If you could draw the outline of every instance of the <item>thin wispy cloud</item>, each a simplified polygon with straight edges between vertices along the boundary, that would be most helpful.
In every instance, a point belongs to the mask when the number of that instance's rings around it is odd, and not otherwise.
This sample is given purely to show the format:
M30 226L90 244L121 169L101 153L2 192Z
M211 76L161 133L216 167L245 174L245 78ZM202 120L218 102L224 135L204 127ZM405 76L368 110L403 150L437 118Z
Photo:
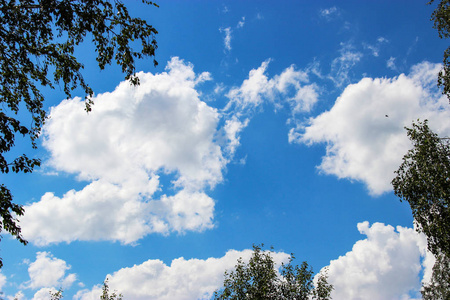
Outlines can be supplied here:
M386 61L386 67L394 71L398 71L398 69L395 62L397 58L391 57Z
M0 274L0 291L5 284L6 284L7 280L6 276L1 273Z
M240 20L236 26L236 28L240 28L244 27L245 23L245 17L241 17L243 18Z
M371 51L371 53L374 57L378 57L380 53L380 48L381 50L382 45L389 42L386 38L382 37L379 37L376 42L377 43L371 44L365 43L363 44L364 48L365 48Z
M218 29L220 30L219 31L224 34L223 42L224 44L224 51L225 53L230 52L232 48L231 43L231 42L233 38L233 31L232 27L222 27ZM238 30L243 28L245 24L245 16L240 19L237 24L234 28Z
M335 18L340 16L340 10L335 6L319 10L319 16L329 21L333 20Z
M363 55L360 51L356 50L352 43L349 42L345 43L341 43L341 47L339 51L340 56L334 59L331 64L331 68L329 78L334 82L337 87L341 87L346 84L348 84L352 81L350 73L353 67L362 59Z
M224 45L225 51L231 51L232 47L231 49L232 30L231 27L228 27L224 28L220 28L219 31L223 33L224 33Z

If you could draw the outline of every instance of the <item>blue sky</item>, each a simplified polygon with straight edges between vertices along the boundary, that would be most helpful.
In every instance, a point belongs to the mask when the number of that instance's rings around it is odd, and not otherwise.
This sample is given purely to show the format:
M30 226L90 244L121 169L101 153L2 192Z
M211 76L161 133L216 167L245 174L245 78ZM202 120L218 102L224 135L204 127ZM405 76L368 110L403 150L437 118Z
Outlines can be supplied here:
M150 59L137 62L141 84L137 89L129 86L116 66L100 72L97 68L90 44L82 45L77 54L85 63L84 76L96 93L93 111L88 115L83 111L82 92L67 101L61 90L45 91L50 118L45 126L37 149L32 153L27 142L19 139L15 151L43 158L43 166L32 174L2 175L2 181L13 191L15 201L25 206L25 216L20 219L23 233L30 243L25 247L5 234L0 244L4 266L0 273L0 289L8 299L48 299L49 290L62 287L67 299L97 299L100 285L108 276L111 288L122 292L126 299L207 299L222 283L224 270L234 267L237 257L249 258L251 245L262 243L275 248L274 258L279 263L286 261L288 253L295 253L297 264L306 259L316 273L328 266L329 281L334 285L333 299L419 299L421 282L429 279L433 259L426 251L426 239L414 231L410 208L393 195L390 183L403 155L410 146L403 128L418 119L429 119L431 128L442 135L450 135L448 101L435 86L442 56L447 44L439 38L429 19L433 8L420 1L170 1L158 3L160 8L145 7L134 1L126 1L132 13L144 18L158 29L157 68Z

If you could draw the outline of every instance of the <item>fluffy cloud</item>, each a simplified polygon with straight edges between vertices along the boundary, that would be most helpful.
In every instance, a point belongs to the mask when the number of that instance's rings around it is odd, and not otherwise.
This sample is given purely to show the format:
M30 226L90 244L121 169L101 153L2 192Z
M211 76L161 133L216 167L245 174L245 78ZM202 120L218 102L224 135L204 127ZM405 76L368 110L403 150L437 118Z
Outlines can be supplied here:
M89 115L83 111L84 102L79 99L67 100L51 110L50 118L44 129L44 145L51 153L50 164L58 170L78 174L79 178L85 180L96 180L101 178L113 183L122 183L144 178L159 170L179 173L178 182L184 186L194 186L200 189L206 184L212 187L222 180L221 170L225 162L220 151L220 146L213 142L219 116L218 112L200 100L195 85L202 79L207 79L208 75L195 76L192 65L188 65L174 57L167 65L169 72L155 75L140 73L141 86L134 88L127 82L122 82L113 92L99 95L94 99L95 107ZM154 192L150 187L148 194Z
M57 292L58 291L54 288L42 288L36 292L33 297L32 300L52 300L52 299L51 295Z
M390 182L394 176L394 172L400 164L403 156L411 146L403 128L419 118L429 120L431 128L441 135L450 135L448 100L435 89L435 80L441 65L424 62L413 67L409 75L402 74L394 78L365 78L355 84L349 85L337 100L331 109L310 120L307 126L300 126L290 131L290 141L302 143L327 143L326 153L318 169L327 174L333 174L340 178L345 178L365 182L371 194L379 194L391 190Z
M419 276L422 269L428 277L431 271L433 262L430 258L431 254L426 251L426 236L417 233L414 229L397 226L396 231L392 226L376 223L370 227L368 221L357 224L360 233L366 235L366 239L356 242L351 251L335 260L331 261L328 267L329 280L334 286L332 298L338 300L344 299L348 300L365 299L381 300L388 299L409 299L418 295L421 285Z
M27 284L28 287L33 289L42 288L51 288L56 286L66 288L70 287L76 280L76 274L71 273L66 275L66 271L68 271L71 267L63 260L54 257L51 253L45 252L38 252L36 255L36 260L29 265L28 270L30 280Z
M267 60L262 63L260 67L249 72L249 78L245 80L240 87L233 88L228 92L227 96L230 100L227 110L234 106L241 112L249 111L253 110L262 104L265 100L271 102L277 107L286 103L290 106L291 110L294 115L301 112L307 112L311 110L313 106L317 101L318 95L318 87L314 84L309 84L308 72L295 70L293 65L287 68L280 74L269 79L265 73L271 60Z
M21 227L26 238L40 245L64 241L83 240L113 240L131 244L146 235L154 232L167 234L172 231L181 232L188 230L199 231L213 227L214 200L205 194L205 190L213 188L223 180L222 172L230 158L222 149L230 149L238 145L237 129L229 131L230 135L219 143L217 137L222 130L217 126L221 117L218 111L199 99L199 95L195 88L199 83L210 78L209 73L195 74L192 66L174 57L167 65L167 71L160 74L139 73L141 85L133 88L128 82L123 82L112 92L94 96L95 105L91 113L87 114L83 111L84 102L78 98L63 101L51 110L50 117L44 128L44 147L51 153L47 164L57 171L70 173L89 183L81 190L70 190L61 197L47 192L39 201L25 206L27 213L21 220ZM175 177L169 186L162 187L159 180L161 174ZM161 192L162 196L154 197L155 192ZM235 146L227 146L229 141Z
M79 98L65 100L51 110L50 117L43 130L43 144L50 154L47 165L56 171L74 174L79 180L86 181L87 185L82 190L70 190L61 196L49 192L43 195L40 200L25 207L27 214L21 218L23 234L29 240L38 245L79 240L111 240L131 244L151 233L167 234L171 232L200 231L214 227L214 200L204 192L223 181L223 171L239 145L240 134L250 121L245 115L267 100L277 107L287 104L291 108L293 116L301 112L310 110L317 100L318 94L316 85L308 83L308 74L291 66L272 78L265 75L269 60L262 63L259 68L251 71L248 79L239 87L232 88L227 95L231 102L221 113L200 100L196 87L200 83L211 78L209 73L195 74L192 65L174 57L166 67L167 71L160 74L139 73L141 85L133 88L128 82L121 82L113 92L100 94L94 97L95 107L89 115L84 112L84 102ZM159 180L162 175L169 175L174 177L169 186L162 187Z
M411 228L398 227L376 223L371 226L366 222L358 223L357 228L366 238L355 243L351 251L331 262L328 268L329 282L334 285L333 299L375 299L412 299L420 294L421 278L422 274L424 282L430 277L434 260L433 256L426 250L426 237ZM230 249L222 258L194 259L186 259L182 258L174 259L169 266L159 260L147 260L141 264L119 270L111 275L107 275L110 289L120 292L128 298L137 300L144 299L209 299L214 291L222 286L224 270L229 270L235 267L237 258L241 257L247 262L253 250L236 251ZM91 300L98 299L102 286L96 286L89 290L83 290L78 292L74 299L85 300ZM289 259L289 255L282 252L271 253L278 266Z
M177 299L181 300L186 299L209 299L215 290L221 287L223 283L223 276L224 270L231 269L235 266L239 257L242 257L246 262L250 257L253 250L246 250L242 251L230 250L222 258L209 258L205 260L180 258L173 260L170 267L159 260L149 260L139 265L136 265L130 268L124 268L108 276L110 289L119 291L128 299L162 299ZM76 295L75 299L85 300L98 299L101 292L101 287L97 286L90 290L81 291ZM279 265L283 262L287 262L289 257L285 252L272 253L275 262Z

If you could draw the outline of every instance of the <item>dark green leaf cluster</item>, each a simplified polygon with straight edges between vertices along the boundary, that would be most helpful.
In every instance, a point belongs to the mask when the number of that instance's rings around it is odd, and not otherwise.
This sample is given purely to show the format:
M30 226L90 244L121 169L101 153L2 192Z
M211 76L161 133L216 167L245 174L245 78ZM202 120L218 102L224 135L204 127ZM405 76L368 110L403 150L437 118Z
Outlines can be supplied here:
M2 216L2 220L0 222L0 232L2 228L14 236L22 243L26 245L27 241L21 236L21 228L16 224L17 220L12 216L11 212L18 216L22 216L24 212L23 207L19 205L12 202L12 196L9 190L2 184L0 187L0 215ZM0 257L0 268L4 265Z
M275 263L269 251L263 251L261 246L253 246L253 252L252 256L247 264L240 257L234 270L230 272L225 272L224 287L214 293L214 299L233 299L237 300L246 299L275 299L279 300L284 299L301 300L314 299L327 300L331 299L330 295L333 288L331 284L328 284L326 275L320 274L318 282L318 286L314 289L313 280L313 272L306 262L303 262L301 266L293 265L294 256L292 254L288 264L282 264L280 274L276 271Z
M396 172L396 176L392 182L395 194L402 200L408 201L411 207L414 218L418 226L418 230L422 232L427 236L429 249L433 254L437 255L441 252L450 257L450 211L449 207L450 199L450 144L448 139L439 138L438 135L431 131L426 121L414 123L412 128L406 128L408 136L413 143L413 147L403 158L403 162Z
M450 37L450 0L441 0L432 14L431 19L434 23L434 28L438 30L439 37L442 39ZM448 97L450 103L450 46L444 51L443 62L443 68L440 72L438 78L438 86L443 87L443 93ZM427 3L432 4L435 0L432 0Z
M11 150L15 143L16 134L30 137L33 149L47 117L43 107L44 97L41 91L42 87L54 88L60 84L68 98L76 87L81 87L86 95L86 110L91 111L93 91L85 81L81 73L83 65L74 54L76 46L85 41L91 41L95 47L98 64L101 70L113 62L118 63L127 80L136 86L139 82L135 74L135 60L145 57L154 57L157 46L155 38L157 31L144 20L132 17L123 3L119 0L0 0L0 103L0 169L1 173L16 172L31 172L33 168L40 165L40 160L23 155L8 161L6 154ZM2 210L3 228L21 240L20 230L11 216L11 210ZM5 203L4 207L12 207L12 197L6 187L2 185L3 189L1 203ZM27 110L31 116L31 122L18 120L19 108ZM141 0L146 5L157 5L147 0ZM13 220L7 227L5 220ZM158 63L153 59L154 65Z

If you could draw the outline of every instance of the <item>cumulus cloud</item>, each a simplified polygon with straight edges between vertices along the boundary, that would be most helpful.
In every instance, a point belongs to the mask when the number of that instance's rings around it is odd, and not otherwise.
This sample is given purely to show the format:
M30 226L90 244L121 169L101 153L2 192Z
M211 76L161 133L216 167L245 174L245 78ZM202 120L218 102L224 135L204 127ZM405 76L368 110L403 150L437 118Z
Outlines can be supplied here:
M289 106L293 115L310 110L318 99L317 85L309 83L307 72L297 70L292 65L270 79L265 73L270 60L264 61L259 68L251 71L248 79L239 87L231 88L227 95L231 102L221 112L201 101L195 86L212 77L207 73L195 74L192 65L174 57L168 64L165 72L159 74L139 73L141 85L133 88L127 81L119 84L114 91L94 96L95 107L89 115L84 112L84 102L79 98L65 100L51 109L50 116L43 130L43 146L51 153L45 168L76 175L77 179L86 182L86 186L79 190L72 189L60 196L48 191L38 201L25 206L27 213L21 218L22 232L27 239L38 245L79 240L110 240L132 245L145 236L152 233L168 234L172 232L201 231L214 227L214 200L207 195L207 191L223 181L223 172L239 145L240 134L250 121L245 112L251 111L266 101L278 107L282 105ZM161 186L159 177L169 175L174 178L168 186Z
M303 71L298 70L292 65L279 74L269 79L266 73L270 60L265 60L259 68L250 70L248 79L244 80L241 86L233 88L228 92L227 96L230 100L227 110L234 106L241 112L251 111L260 106L264 101L268 101L277 107L287 103L294 115L301 112L307 112L311 110L318 98L318 87L314 84L309 83L308 73Z
M28 271L30 277L30 281L26 285L30 288L34 289L41 288L52 288L58 286L58 287L67 288L71 286L76 280L76 274L72 273L66 275L66 271L70 270L71 266L67 264L64 260L59 259L55 257L50 253L46 252L37 252L35 261L29 264Z
M53 298L50 296L58 291L54 288L42 288L36 292L33 297L32 300L50 300Z
M423 234L419 234L413 229L399 226L394 227L380 223L374 223L371 227L367 221L357 224L358 231L367 237L355 243L351 251L330 262L327 273L329 277L328 281L334 285L333 299L375 299L412 299L420 294L421 280L422 275L424 283L431 274L434 258L426 249L426 238ZM248 249L242 251L230 250L222 257L218 258L198 259L186 259L182 257L173 260L169 266L160 260L147 260L141 264L119 270L107 276L110 288L123 294L129 299L209 299L214 291L222 286L224 270L232 270L240 256L247 262L253 251ZM81 300L97 300L101 292L101 285L92 288L79 291L74 298ZM273 252L272 256L278 267L289 260L289 254L282 252Z
M331 174L341 178L360 181L366 184L371 194L377 195L391 190L390 183L394 176L394 172L400 164L403 156L411 146L403 126L411 126L412 122L418 119L430 121L430 127L440 135L450 135L450 112L447 101L435 87L435 80L441 65L424 62L413 67L408 75L403 74L394 78L364 78L357 83L347 86L330 110L310 119L306 126L300 125L290 131L289 138L291 142L295 142L311 144L316 143L326 143L326 154L322 159L319 169L326 174Z
M43 245L64 241L83 240L113 240L131 244L150 233L168 234L173 231L182 232L189 230L199 231L213 227L214 201L204 191L213 188L223 180L222 173L230 158L222 149L227 149L229 140L234 146L238 145L237 129L229 131L229 139L218 141L220 113L200 100L196 85L211 78L208 73L195 74L192 65L184 62L178 58L173 58L166 67L167 71L160 74L140 73L140 86L134 88L127 82L122 82L114 91L94 96L95 107L89 115L83 111L84 103L80 98L65 100L52 109L43 131L44 145L51 155L46 164L57 171L76 175L79 180L87 181L87 185L82 190L71 190L59 197L48 191L40 200L25 207L27 214L21 218L21 226L25 237L36 244ZM159 175L170 175L174 178L169 186L163 188L159 181ZM155 192L161 192L162 196L154 197Z
M356 242L351 251L330 262L328 269L329 281L334 287L332 298L338 300L344 299L348 300L365 299L381 300L388 299L411 299L420 295L419 291L421 286L420 273L425 267L425 273L430 273L432 266L428 260L422 258L432 256L426 249L426 237L422 234L418 234L413 228L405 228L400 226L394 227L380 223L374 223L371 227L367 221L357 224L358 231L368 237Z
M187 259L182 258L174 259L169 266L158 260L149 260L139 265L135 265L129 268L124 268L112 274L107 276L111 290L117 290L128 298L138 300L143 299L147 300L156 299L164 300L175 299L210 299L214 291L222 286L224 270L233 269L236 264L239 257L242 257L246 262L250 257L253 250L245 250L241 251L229 250L222 258L209 258L205 260L197 259ZM101 292L101 287L97 286L90 290L80 291L75 297L75 299L84 300L98 299ZM278 266L279 265L288 261L289 255L282 252L276 252L271 254Z

